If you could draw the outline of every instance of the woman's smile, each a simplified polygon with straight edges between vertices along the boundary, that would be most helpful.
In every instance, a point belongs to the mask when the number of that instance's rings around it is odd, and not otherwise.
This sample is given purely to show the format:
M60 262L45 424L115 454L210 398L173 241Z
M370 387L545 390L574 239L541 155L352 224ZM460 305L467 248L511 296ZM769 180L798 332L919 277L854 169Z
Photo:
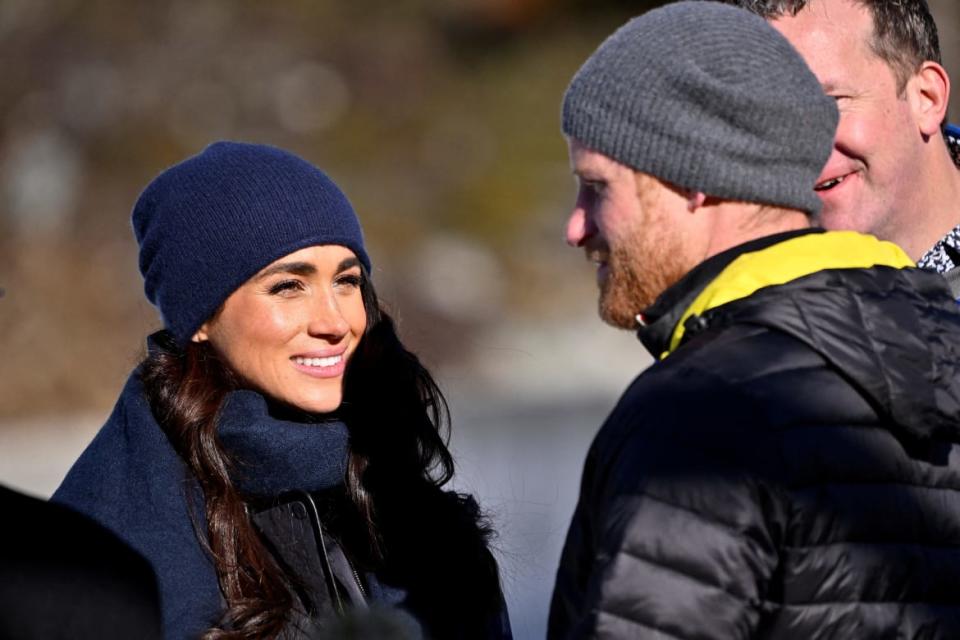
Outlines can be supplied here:
M308 356L295 356L291 358L294 365L301 372L311 376L326 378L342 376L346 365L346 361L344 357L345 349L338 353L333 355L321 356L316 355Z

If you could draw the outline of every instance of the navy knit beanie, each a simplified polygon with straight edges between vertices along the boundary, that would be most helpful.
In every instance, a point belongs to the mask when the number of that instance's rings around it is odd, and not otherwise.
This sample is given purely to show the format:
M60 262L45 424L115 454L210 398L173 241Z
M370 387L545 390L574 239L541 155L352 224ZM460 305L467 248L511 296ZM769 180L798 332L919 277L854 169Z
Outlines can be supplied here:
M762 18L739 8L708 1L687 1L669 4L632 19L601 44L575 75L563 99L562 132L584 145L635 169L684 188L722 198L781 206L817 214L822 206L813 188L830 153L839 115L833 99L825 96L816 77L788 41Z
M360 222L345 195L323 172L299 157L275 147L233 142L216 142L200 153L163 171L142 192L131 215L134 232L140 248L139 263L147 298L159 309L165 326L181 344L186 344L204 322L210 319L231 293L268 264L290 253L311 246L332 244L345 246L353 251L369 273L371 265L365 250Z

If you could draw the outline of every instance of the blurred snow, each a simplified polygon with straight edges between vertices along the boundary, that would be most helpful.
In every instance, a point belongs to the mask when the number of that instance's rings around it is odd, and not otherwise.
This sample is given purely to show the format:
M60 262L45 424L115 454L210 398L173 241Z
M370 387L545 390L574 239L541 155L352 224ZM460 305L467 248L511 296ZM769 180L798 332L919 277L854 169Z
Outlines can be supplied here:
M73 213L82 173L82 163L78 148L66 137L53 128L43 128L12 135L4 150L4 156L0 172L0 177L7 204L3 213L10 217L13 226L21 236L27 237L66 230L66 224Z
M68 469L93 437L105 418L90 414L71 416L67 415L0 423L0 484L13 487L32 495L45 498L50 496L62 480Z
M467 237L441 233L429 236L415 256L413 268L408 272L408 288L425 306L442 315L472 324L496 319L501 315L504 292L504 275L495 255L481 244Z
M574 398L609 397L622 391L632 379L653 361L634 333L615 329L603 324L588 304L584 309L563 320L519 318L491 325L472 341L474 354L472 359L462 365L442 368L442 378L456 385L458 380L469 381L470 388L479 388L488 393L520 397L539 402Z

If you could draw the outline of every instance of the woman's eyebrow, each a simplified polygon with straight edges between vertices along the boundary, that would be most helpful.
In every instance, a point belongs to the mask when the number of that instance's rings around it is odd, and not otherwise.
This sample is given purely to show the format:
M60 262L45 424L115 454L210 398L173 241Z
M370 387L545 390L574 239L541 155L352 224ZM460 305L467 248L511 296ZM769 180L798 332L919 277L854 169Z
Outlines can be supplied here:
M352 256L347 258L346 258L340 262L337 268L336 273L340 273L346 270L356 266L360 266L360 260L356 257Z
M300 261L278 263L268 267L255 276L256 281L281 273L288 273L296 275L305 276L312 275L317 273L317 269L312 263ZM360 265L359 259L352 256L341 261L336 268L336 273L342 272L356 266Z
M279 273L287 273L304 276L316 274L317 268L310 262L288 262L278 263L266 268L254 277L257 281Z

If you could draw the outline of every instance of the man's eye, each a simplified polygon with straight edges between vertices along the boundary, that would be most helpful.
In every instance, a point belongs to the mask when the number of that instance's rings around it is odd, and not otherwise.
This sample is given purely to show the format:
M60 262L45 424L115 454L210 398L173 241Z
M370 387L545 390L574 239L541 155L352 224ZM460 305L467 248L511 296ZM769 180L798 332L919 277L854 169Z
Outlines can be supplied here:
M598 195L602 193L604 187L603 183L595 181L583 181L581 184L581 188L586 195Z

